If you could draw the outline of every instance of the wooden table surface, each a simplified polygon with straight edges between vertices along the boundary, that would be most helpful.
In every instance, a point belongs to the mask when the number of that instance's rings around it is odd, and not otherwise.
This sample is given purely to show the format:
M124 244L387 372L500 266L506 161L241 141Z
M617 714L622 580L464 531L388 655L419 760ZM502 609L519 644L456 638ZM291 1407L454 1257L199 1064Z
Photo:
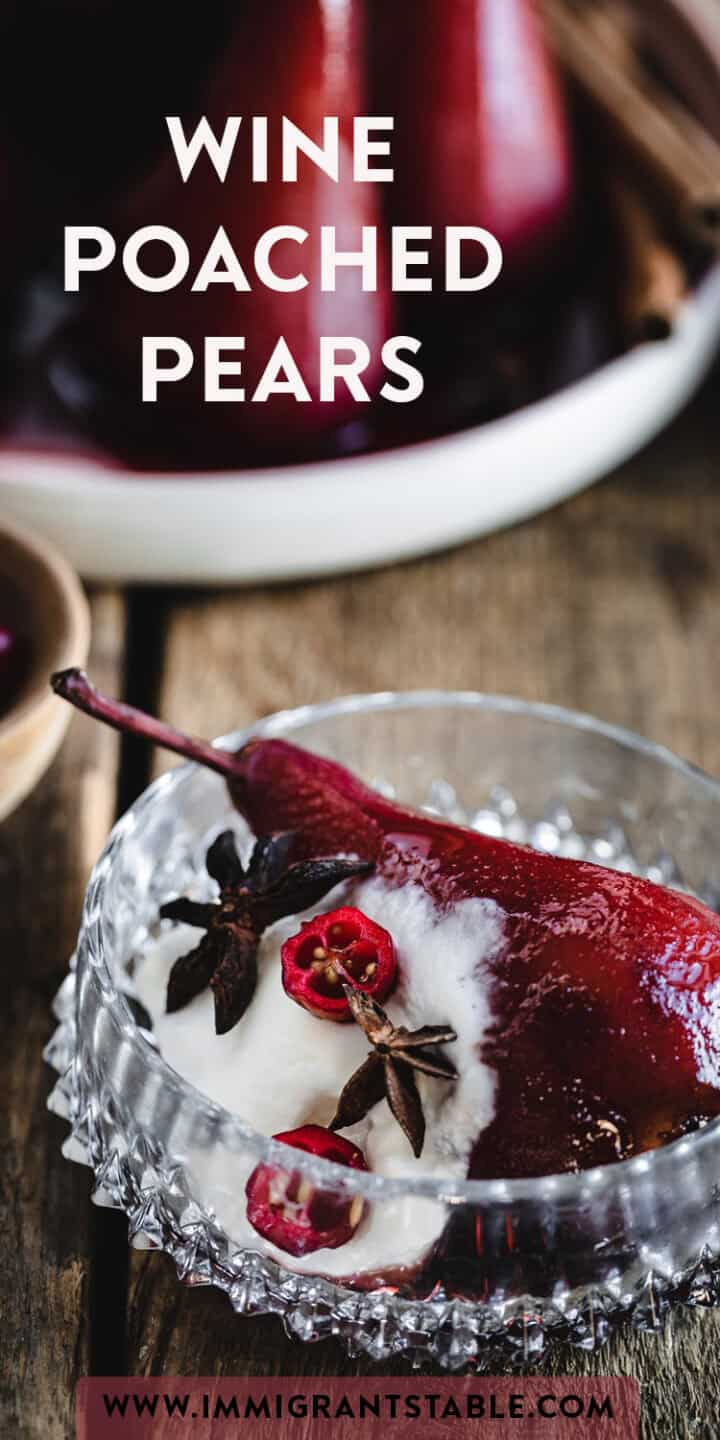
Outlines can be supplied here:
M231 592L94 591L92 673L102 685L199 732L221 733L279 708L355 691L434 686L484 689L565 704L631 726L720 774L720 378L717 374L685 415L652 447L605 482L550 514L448 554L380 572L307 585ZM76 717L59 760L33 796L0 830L0 944L6 984L0 1014L0 1216L3 1241L0 1274L0 1435L25 1440L71 1440L73 1382L82 1374L363 1374L373 1366L348 1360L338 1342L306 1347L286 1339L276 1319L238 1318L218 1291L182 1289L166 1256L127 1251L123 1217L90 1206L88 1172L61 1159L64 1125L44 1110L51 1079L40 1054L50 1030L50 1003L74 942L86 875L116 812L123 810L165 759ZM720 1315L680 1313L659 1336L621 1335L597 1356L563 1349L543 1369L557 1373L630 1373L642 1381L645 1437L693 1440L717 1435L720 1397ZM398 1361L376 1373L403 1372Z

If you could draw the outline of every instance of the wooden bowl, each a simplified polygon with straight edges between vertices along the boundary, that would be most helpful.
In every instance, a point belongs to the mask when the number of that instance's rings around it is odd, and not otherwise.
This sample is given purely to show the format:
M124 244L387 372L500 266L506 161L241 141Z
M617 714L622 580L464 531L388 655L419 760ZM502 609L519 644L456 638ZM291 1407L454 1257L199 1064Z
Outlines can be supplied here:
M54 757L67 729L70 717L69 707L58 706L47 681L53 670L86 663L90 634L89 609L80 583L71 567L51 545L31 534L3 523L0 527L0 623L17 630L29 647L28 669L8 710L0 711L0 821L6 818L42 777Z

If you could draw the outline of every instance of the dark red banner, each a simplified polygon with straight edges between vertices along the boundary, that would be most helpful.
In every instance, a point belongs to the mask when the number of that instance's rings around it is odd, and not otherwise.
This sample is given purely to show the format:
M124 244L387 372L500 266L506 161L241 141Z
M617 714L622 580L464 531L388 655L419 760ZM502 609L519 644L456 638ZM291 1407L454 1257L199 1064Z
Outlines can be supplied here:
M319 1434L341 1440L455 1440L468 1436L498 1440L638 1440L640 1412L639 1389L635 1380L619 1379L430 1377L349 1379L173 1378L122 1378L81 1380L77 1395L77 1440L221 1440L242 1434L257 1440L303 1440Z

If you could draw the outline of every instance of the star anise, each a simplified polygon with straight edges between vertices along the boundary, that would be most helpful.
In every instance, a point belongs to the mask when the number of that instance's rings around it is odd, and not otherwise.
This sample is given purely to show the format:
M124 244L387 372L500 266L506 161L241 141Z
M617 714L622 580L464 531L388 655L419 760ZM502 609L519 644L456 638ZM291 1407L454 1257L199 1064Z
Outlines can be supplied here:
M416 1157L422 1153L425 1134L425 1119L414 1075L415 1071L447 1081L457 1080L457 1073L451 1062L430 1047L455 1041L458 1035L448 1026L425 1026L412 1032L403 1026L394 1026L384 1009L367 995L346 984L344 988L354 1021L359 1024L373 1047L367 1059L351 1077L342 1091L330 1128L336 1130L348 1127L363 1119L375 1104L386 1097L392 1113L408 1139Z
M219 903L204 903L181 897L161 906L160 917L196 926L206 931L198 946L175 961L169 977L166 1002L168 1014L182 1009L209 984L214 994L216 1034L226 1034L241 1019L251 1001L257 982L257 956L259 941L265 929L280 918L298 913L319 901L341 881L364 875L373 868L371 864L333 857L289 864L294 837L290 834L258 838L246 869L241 862L232 830L220 834L207 851L206 868L221 889Z

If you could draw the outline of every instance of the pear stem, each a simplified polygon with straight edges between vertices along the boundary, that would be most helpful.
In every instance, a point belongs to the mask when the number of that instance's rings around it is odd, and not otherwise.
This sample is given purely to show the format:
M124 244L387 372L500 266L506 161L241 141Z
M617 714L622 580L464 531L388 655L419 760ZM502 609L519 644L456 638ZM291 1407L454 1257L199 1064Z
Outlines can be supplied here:
M75 667L53 674L50 683L55 694L86 714L124 733L144 738L189 760L211 769L226 777L236 776L238 768L233 754L214 746L208 741L189 736L125 703L105 697L93 686L85 672Z

